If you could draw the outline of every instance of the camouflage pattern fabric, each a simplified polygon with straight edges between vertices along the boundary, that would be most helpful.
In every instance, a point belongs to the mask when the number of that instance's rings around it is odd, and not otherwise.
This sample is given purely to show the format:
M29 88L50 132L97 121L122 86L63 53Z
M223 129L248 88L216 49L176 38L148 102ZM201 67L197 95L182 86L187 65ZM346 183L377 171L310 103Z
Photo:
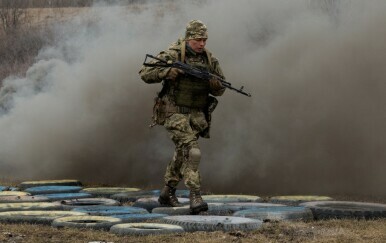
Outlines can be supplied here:
M164 178L165 180L165 184L169 185L173 187L177 186L178 182L184 178L185 186L191 190L200 190L201 183L200 182L200 173L198 168L200 160L191 156L191 151L195 150L199 152L199 146L197 141L200 133L208 127L208 125L203 112L196 111L188 114L184 114L176 113L166 119L164 126L167 130L170 137L175 145L175 151L173 159L168 164Z
M196 191L200 190L200 173L198 169L201 155L199 146L197 141L199 137L209 138L211 114L204 114L204 109L193 109L188 113L181 113L176 103L176 86L178 89L178 84L183 78L187 78L182 75L173 82L163 79L171 68L143 66L139 73L143 81L150 84L163 82L164 87L166 87L164 94L160 98L165 107L163 107L165 120L162 123L175 145L175 151L173 159L168 164L164 178L165 184L174 187L183 179L188 188ZM182 61L195 66L203 65L204 69L224 79L225 78L218 61L207 49L202 53L198 54L191 50L186 43L186 40L198 38L207 38L207 27L200 21L194 20L189 22L186 29L185 38L171 44L168 49L160 52L157 57L170 61ZM218 90L214 90L210 89L208 93L209 99L217 102L208 102L208 109L218 102L211 96L220 96L224 93L225 88ZM159 62L154 59L153 63Z
M185 40L198 39L202 39L202 38L206 39L208 38L207 27L199 20L192 20L187 24L186 29L185 36Z

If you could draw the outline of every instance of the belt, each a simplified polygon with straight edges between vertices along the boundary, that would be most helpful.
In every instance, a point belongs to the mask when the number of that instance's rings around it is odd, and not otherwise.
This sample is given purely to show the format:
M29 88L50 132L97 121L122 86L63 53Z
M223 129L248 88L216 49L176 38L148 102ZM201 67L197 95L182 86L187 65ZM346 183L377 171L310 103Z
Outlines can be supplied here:
M185 114L190 113L196 111L194 112L199 112L203 110L200 108L193 108L180 106L176 106L178 114L179 113Z

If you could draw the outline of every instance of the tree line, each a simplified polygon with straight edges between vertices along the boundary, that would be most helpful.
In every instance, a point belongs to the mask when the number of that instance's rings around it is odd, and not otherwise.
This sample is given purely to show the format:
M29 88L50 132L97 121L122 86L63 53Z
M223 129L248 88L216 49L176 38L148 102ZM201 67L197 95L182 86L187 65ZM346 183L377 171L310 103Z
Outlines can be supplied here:
M87 7L91 6L96 2L101 2L101 0L0 0L0 8L45 8L68 7ZM110 4L114 4L125 5L144 2L140 0L105 0L102 2L106 2Z

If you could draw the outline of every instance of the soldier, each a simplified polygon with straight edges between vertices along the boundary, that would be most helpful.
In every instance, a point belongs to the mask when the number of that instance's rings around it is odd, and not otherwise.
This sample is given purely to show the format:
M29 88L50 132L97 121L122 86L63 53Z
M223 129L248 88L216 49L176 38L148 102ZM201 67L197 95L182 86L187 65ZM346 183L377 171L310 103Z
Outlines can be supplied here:
M175 194L177 184L183 179L186 186L190 191L190 209L192 214L197 214L202 211L208 211L208 206L201 196L201 181L199 167L201 152L197 141L199 137L209 138L209 131L212 112L217 104L217 100L212 96L221 96L226 90L218 79L204 80L186 75L180 70L176 68L166 67L143 66L139 73L143 81L147 83L162 83L163 87L156 98L153 114L153 119L156 124L164 126L175 145L175 152L173 158L168 164L164 178L165 184L158 201L163 205L175 207L181 206ZM219 63L205 47L208 36L207 28L200 20L192 20L187 24L185 37L170 45L168 49L160 53L157 57L170 61L181 61L199 69L208 71L224 79Z

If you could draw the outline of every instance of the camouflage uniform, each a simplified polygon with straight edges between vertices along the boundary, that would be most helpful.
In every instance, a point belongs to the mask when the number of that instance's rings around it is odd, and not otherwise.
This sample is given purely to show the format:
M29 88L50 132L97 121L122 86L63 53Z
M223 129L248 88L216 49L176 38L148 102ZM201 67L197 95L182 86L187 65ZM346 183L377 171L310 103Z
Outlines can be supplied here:
M184 177L186 186L191 190L200 190L200 177L199 166L201 155L200 149L197 141L199 136L209 138L209 132L211 116L208 107L217 105L217 100L212 96L219 96L223 94L225 89L211 90L207 80L202 80L186 75L180 75L174 82L160 77L165 77L171 68L159 67L144 67L140 71L141 78L147 83L163 83L163 88L157 99L160 105L155 112L154 117L157 124L162 125L166 128L170 137L175 145L175 151L173 159L169 163L164 178L165 184L174 189ZM196 53L187 45L185 41L190 39L207 38L206 26L202 22L194 20L188 24L186 31L185 39L180 39L176 42L170 45L168 49L161 52L158 56L159 57L169 61L182 61L190 65L210 72L224 79L224 77L217 59L213 57L209 51L205 49L203 53Z

